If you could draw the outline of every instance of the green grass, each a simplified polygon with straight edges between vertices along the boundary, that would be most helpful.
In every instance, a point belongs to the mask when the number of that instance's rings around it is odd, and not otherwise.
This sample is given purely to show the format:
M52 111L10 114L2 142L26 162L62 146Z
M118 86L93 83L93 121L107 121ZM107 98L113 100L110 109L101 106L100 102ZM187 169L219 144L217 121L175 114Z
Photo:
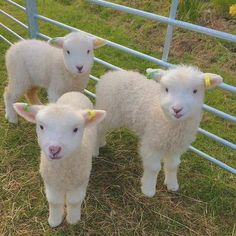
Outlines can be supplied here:
M140 191L140 178L142 174L141 162L137 153L138 145L138 138L127 130L116 130L107 135L108 145L101 150L101 157L93 160L93 168L86 199L83 205L81 222L73 227L64 223L56 229L50 229L47 223L48 208L43 188L43 184L38 172L39 160L39 149L35 135L34 126L21 119L19 125L11 125L4 120L4 106L2 96L0 102L0 179L1 183L0 196L0 235L200 235L228 236L236 234L236 180L235 176L204 160L200 157L190 152L183 155L179 173L180 189L178 193L168 193L163 184L163 172L158 178L157 193L155 197L151 199L145 198ZM89 32L154 56L160 59L164 42L166 26L162 24L87 3L81 0L57 0L38 0L38 9L39 13ZM222 74L226 83L236 85L236 63L235 44L176 28L170 54L170 63L188 63L197 65L204 71ZM96 51L96 56L127 69L133 69L143 72L148 67L156 67L155 65L106 46ZM199 134L194 146L235 167L236 163L236 152L215 142ZM205 113L202 123L202 127L222 137L235 143L236 139L235 125L231 123L218 118L209 113ZM206 103L219 109L235 115L236 108L235 95L218 89L207 92ZM114 2L168 16L169 1L132 1L116 0ZM226 31L236 33L235 21L228 21L217 15L217 21L204 21L204 16L196 21L202 22L207 26ZM4 61L4 54L9 46L0 40L0 93L2 94L7 81L7 77ZM53 37L63 35L69 32L45 23L40 23L40 31ZM0 21L16 31L23 37L27 37L27 32L7 18L0 16ZM25 22L25 14L2 1L0 7ZM106 71L102 66L95 64L92 75L100 76ZM0 33L12 41L16 41L14 37L0 28ZM213 2L206 2L204 6L213 9ZM89 87L94 92L94 83L90 82ZM216 19L213 11L212 19ZM45 100L45 92L41 95ZM24 4L23 0L18 3Z
M185 1L180 1L178 13L178 18L184 21L188 21L193 22L197 20L195 19L198 19L202 13L202 10L203 2L198 0L183 0Z

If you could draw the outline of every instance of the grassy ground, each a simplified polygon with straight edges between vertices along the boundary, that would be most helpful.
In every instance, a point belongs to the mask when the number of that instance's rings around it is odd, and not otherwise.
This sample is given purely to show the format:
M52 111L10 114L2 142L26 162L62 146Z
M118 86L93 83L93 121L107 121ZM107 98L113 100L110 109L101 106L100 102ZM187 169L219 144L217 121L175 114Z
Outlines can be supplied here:
M1 183L0 202L0 235L200 235L236 235L236 178L231 174L211 164L191 152L187 152L183 157L179 173L180 189L179 193L168 193L163 184L163 172L158 178L157 194L153 199L147 199L140 193L140 178L142 174L141 163L137 153L138 140L133 134L126 130L117 130L107 135L108 144L101 152L101 158L93 160L93 169L86 199L83 205L81 222L74 226L69 226L65 223L55 229L50 229L47 223L48 208L43 189L43 184L38 172L39 158L39 150L36 140L34 126L20 119L20 125L12 125L5 122L3 99L0 97L0 179ZM46 0L38 0L38 9L39 13L60 21L160 58L163 46L166 26L161 24L126 14L89 4L84 1ZM202 70L221 74L227 83L236 85L236 48L234 44L176 28L169 60L173 63L190 63L200 66ZM109 47L105 47L96 51L97 56L123 68L134 69L144 72L144 68L156 66L150 63L136 58ZM204 25L236 34L235 20L226 19L216 11L209 1L203 7L208 11L195 21ZM236 166L236 152L199 135L194 145L232 166ZM231 141L236 142L235 125L218 118L211 114L207 113L203 116L202 127ZM206 102L214 107L236 115L235 95L216 89L207 93ZM168 16L169 1L132 1L116 0L115 2ZM0 40L0 93L2 94L7 81L7 76L4 64L4 54L9 46ZM51 36L63 35L68 31L40 22L40 28L42 32ZM0 15L0 21L13 29L26 38L28 33L10 20ZM8 4L1 2L0 7L25 22L24 14ZM98 65L94 65L93 74L98 76L104 73L105 69ZM0 33L12 41L16 41L14 37L0 28ZM92 82L89 86L94 91ZM23 0L16 1L23 4Z

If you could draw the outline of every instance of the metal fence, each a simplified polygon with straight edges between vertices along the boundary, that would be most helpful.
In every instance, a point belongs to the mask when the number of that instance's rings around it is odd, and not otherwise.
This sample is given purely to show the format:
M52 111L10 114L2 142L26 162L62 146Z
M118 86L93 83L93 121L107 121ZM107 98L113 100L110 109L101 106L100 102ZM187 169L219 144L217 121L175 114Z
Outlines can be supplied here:
M140 52L114 42L107 40L107 45L137 57L167 68L176 66L167 62L172 39L173 27L178 27L215 37L236 43L236 35L231 34L193 24L175 19L179 0L172 0L169 17L166 17L140 10L116 4L102 0L87 0L88 2L131 14L136 15L159 22L164 23L168 25L167 30L163 52L162 59L158 59L149 55ZM44 16L37 13L37 5L36 0L26 0L26 8L11 0L4 0L20 10L25 12L27 16L28 25L26 25L8 13L2 10L0 12L4 16L9 18L24 28L28 30L30 38L39 38L48 40L50 37L41 33L38 24L38 20L43 21L71 31L78 31L83 32L83 31L52 19ZM191 145L190 150L211 162L236 175L236 169L199 150ZM213 140L226 146L236 151L236 144L235 144L220 137L199 127L198 132ZM236 116L231 115L205 104L203 106L204 110L231 122L236 123ZM98 58L95 58L95 62L99 63L109 69L120 70L121 68ZM232 93L236 94L236 87L230 85L223 82L219 87ZM2 23L0 23L0 26L15 36L19 39L23 39L22 37ZM10 45L12 44L9 40L0 34L0 38ZM97 97L92 92L85 90L86 94L92 97ZM90 79L97 82L100 79L90 74ZM90 33L84 32L90 35Z

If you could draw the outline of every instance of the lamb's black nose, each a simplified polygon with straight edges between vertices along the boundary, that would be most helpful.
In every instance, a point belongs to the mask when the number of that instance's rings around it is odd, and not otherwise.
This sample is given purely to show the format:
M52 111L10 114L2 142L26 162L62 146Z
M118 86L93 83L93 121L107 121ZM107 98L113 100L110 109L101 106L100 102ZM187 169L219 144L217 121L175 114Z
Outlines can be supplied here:
M83 68L83 66L76 66L76 68L77 68L79 72L81 72Z
M172 107L173 110L176 114L183 110L183 107Z

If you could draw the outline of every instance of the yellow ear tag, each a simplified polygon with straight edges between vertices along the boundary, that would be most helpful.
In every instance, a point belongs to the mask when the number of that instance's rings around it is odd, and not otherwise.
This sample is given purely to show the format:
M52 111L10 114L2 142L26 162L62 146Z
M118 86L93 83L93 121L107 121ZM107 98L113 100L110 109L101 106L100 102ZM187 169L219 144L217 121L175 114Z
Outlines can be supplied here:
M87 110L88 114L89 121L90 120L91 120L96 117L96 111L94 110Z
M210 75L209 74L205 74L204 82L205 86L205 88L209 88L211 86L211 82Z
M100 47L106 44L106 41L102 39L98 38L94 41L94 46L96 47Z

